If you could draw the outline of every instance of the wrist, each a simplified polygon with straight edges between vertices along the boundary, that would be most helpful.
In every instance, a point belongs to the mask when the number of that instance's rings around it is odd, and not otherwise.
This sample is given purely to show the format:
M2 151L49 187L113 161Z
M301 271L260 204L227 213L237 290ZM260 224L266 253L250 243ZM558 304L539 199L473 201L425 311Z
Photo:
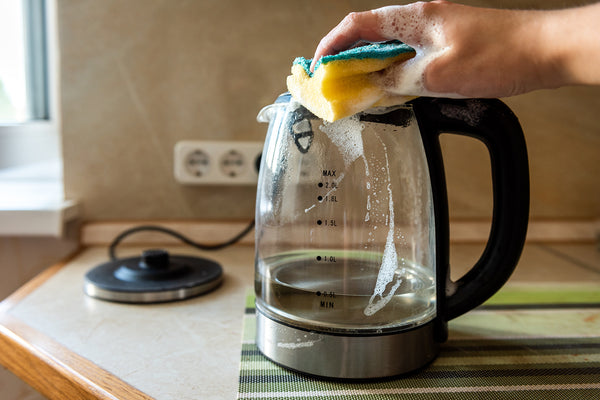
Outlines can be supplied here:
M548 87L556 87L568 85L586 85L600 84L600 75L597 70L600 63L600 39L597 25L600 18L600 3L590 6L547 12L543 20L541 39L546 42L543 46L545 54L547 67L546 76Z
M562 11L550 11L546 12L542 21L542 26L540 38L540 47L543 51L546 68L545 77L545 83L547 87L554 88L574 84L576 79L573 73L573 50L570 44L571 40L569 30L564 26L569 24L565 18L568 11L560 10Z

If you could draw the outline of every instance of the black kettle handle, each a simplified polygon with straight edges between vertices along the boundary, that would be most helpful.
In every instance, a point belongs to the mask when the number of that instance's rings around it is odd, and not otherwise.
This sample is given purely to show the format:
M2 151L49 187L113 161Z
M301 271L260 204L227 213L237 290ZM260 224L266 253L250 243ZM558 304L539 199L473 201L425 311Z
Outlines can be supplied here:
M509 278L517 264L525 242L529 211L529 175L526 145L522 130L517 118L505 104L497 99L453 99L420 97L411 102L419 125L430 170L434 203L434 215L436 222L436 238L437 248L436 261L438 289L437 298L440 315L446 322L478 306L498 291ZM485 143L490 155L493 189L493 214L489 239L481 257L468 273L455 282L451 281L448 262L449 252L448 201L439 137L442 133L459 134L473 137Z

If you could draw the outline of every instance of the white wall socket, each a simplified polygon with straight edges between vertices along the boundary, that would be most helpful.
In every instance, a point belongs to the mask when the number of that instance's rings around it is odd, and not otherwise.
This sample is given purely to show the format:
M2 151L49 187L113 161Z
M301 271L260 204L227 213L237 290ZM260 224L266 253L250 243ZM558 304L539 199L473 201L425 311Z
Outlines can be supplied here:
M260 156L263 149L263 142L217 141L181 141L176 143L174 150L174 174L177 181L183 184L198 185L252 185L257 183Z

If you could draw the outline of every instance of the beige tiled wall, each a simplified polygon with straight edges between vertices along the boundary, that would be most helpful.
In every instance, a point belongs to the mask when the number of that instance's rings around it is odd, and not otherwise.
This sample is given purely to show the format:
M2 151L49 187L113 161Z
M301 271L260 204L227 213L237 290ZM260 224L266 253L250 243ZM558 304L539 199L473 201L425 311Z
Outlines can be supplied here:
M358 0L351 1L201 0L104 0L100 1L58 0L60 46L63 137L66 195L82 201L85 220L143 219L248 219L253 215L255 190L251 188L195 187L181 186L173 180L173 145L180 140L198 139L225 140L263 140L266 127L254 121L258 110L285 90L285 79L294 56L311 56L319 39L349 11L378 7L389 2ZM533 93L506 100L522 121L529 147L532 195L531 213L534 218L597 218L600 214L600 188L597 172L600 144L600 88L579 87ZM463 138L448 138L443 141L448 169L451 210L453 218L478 218L490 215L488 158L482 145ZM490 1L470 1L470 3L506 7L545 7L565 5L562 1Z

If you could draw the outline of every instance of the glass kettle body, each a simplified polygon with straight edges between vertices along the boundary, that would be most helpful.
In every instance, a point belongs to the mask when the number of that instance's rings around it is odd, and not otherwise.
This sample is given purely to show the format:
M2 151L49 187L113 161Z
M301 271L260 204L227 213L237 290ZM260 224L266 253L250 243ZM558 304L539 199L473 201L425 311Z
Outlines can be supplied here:
M433 99L421 98L411 104L370 110L330 124L317 118L288 95L281 95L274 105L264 108L258 118L269 122L257 188L255 284L257 317L257 346L267 357L288 368L316 375L337 378L372 378L396 375L419 368L433 360L446 336L446 321L482 303L507 280L515 266L522 248L527 225L528 201L527 157L520 127L511 112L499 101ZM450 282L448 264L448 221L446 193L438 137L443 132L473 135L486 143L492 155L498 153L514 173L503 179L494 176L495 192L514 192L508 204L495 196L492 234L487 249L497 256L484 255L465 281ZM487 139L506 134L507 128L517 140L501 149ZM504 241L512 241L512 254L495 254L493 246L505 245ZM491 170L507 167L496 163ZM494 284L481 285L494 277Z

